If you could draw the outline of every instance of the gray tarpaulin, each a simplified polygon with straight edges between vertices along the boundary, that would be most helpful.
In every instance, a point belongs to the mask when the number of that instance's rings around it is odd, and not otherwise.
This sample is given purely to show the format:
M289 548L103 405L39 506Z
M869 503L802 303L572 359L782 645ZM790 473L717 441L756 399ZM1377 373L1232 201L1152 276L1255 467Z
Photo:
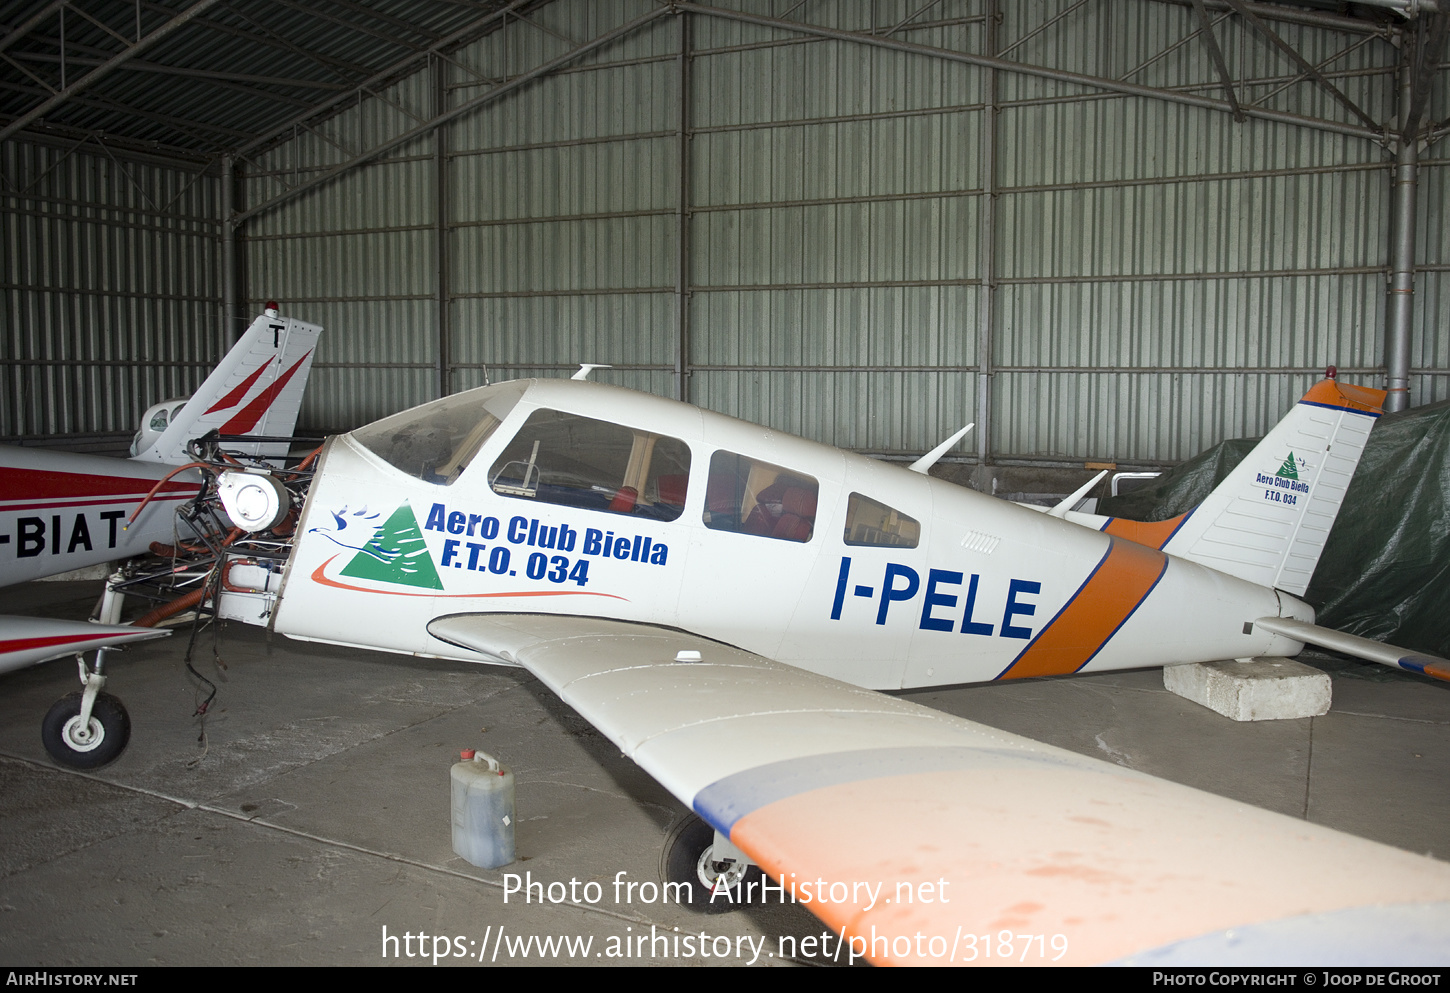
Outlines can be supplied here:
M1316 607L1322 625L1413 649L1450 657L1450 401L1381 417L1376 423L1304 600ZM1192 509L1252 450L1258 439L1228 440L1171 470L1152 485L1100 503L1098 513L1140 521L1161 521Z

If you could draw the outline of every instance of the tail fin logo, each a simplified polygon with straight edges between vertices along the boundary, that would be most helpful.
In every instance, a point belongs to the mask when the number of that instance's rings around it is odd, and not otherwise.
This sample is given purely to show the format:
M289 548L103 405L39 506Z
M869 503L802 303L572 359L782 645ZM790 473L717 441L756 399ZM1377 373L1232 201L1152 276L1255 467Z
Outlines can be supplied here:
M443 588L425 541L410 506L405 502L377 529L369 540L342 571L343 576L436 590Z
M1291 451L1281 465L1275 474L1278 477L1297 481L1299 479L1298 470L1294 453Z

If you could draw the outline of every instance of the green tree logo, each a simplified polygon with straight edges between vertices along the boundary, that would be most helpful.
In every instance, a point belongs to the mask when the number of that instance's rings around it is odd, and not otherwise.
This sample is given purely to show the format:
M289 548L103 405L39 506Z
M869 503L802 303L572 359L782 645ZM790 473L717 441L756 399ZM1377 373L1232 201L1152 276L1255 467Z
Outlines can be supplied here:
M410 506L406 503L399 507L375 533L342 571L342 575L351 577L438 590L443 589L426 544Z
M1298 481L1298 476L1295 457L1291 451L1280 467L1276 472L1276 476Z

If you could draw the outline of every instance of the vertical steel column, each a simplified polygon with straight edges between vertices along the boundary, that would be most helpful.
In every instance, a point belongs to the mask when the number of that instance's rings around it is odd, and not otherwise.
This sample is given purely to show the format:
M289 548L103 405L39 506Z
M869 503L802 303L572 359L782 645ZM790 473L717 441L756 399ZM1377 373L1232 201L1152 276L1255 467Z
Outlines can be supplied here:
M675 294L677 339L675 367L676 395L679 400L689 403L689 311L690 301L689 278L690 198L689 69L690 14L679 13L679 50L677 58L677 86L678 114L677 125L678 191L676 215L676 281Z
M237 226L234 222L236 185L236 159L230 155L224 155L222 159L220 199L221 229L220 257L222 300L220 347L219 357L225 354L232 344L239 311L239 297L237 251Z
M446 152L446 123L441 123L434 129L435 203L436 305L438 318L437 339L437 390L439 398L451 394L451 303L449 274L450 262L448 222L450 218L448 168ZM442 59L432 58L434 92L434 116L441 116L446 110L447 97L445 63Z
M1410 133L1416 123L1409 118L1414 89L1414 46L1407 31L1402 49L1404 54L1399 91L1399 118L1401 129L1392 184L1389 241L1390 278L1387 293L1384 353L1389 395L1384 406L1387 413L1408 409L1411 333L1413 316L1415 264L1415 217L1417 206L1418 151L1416 135Z
M978 467L987 465L991 452L992 366L994 350L995 303L995 250L996 244L997 70L983 67L984 83L980 149L980 169L983 193L979 200L978 223L979 243L978 248L980 280L978 300L977 353L978 360L976 438ZM994 56L997 50L998 0L986 0L983 47L987 56Z

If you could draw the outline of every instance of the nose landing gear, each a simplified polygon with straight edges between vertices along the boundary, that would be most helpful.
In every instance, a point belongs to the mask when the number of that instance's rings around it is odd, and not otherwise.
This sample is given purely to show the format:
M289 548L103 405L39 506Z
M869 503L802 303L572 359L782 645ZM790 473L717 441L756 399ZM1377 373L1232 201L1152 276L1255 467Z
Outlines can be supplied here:
M65 696L50 708L42 723L42 741L48 753L57 761L72 768L91 769L105 765L119 756L129 742L130 717L119 699L101 691L107 678L101 674L105 649L97 651L95 670L89 670L82 656L77 656L83 690Z

